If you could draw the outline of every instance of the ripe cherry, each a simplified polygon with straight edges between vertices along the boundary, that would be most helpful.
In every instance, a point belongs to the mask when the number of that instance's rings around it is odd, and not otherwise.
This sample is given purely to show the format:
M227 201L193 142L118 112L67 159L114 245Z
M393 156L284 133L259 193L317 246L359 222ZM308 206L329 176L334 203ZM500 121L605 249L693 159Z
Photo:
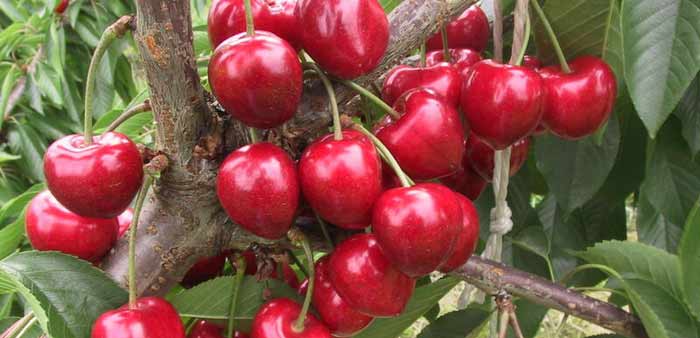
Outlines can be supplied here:
M381 60L388 46L389 28L387 17L381 5L375 0L332 1L324 0L300 0L297 6L297 12L302 30L302 44L305 51L326 71L340 78L351 79L367 73L375 68Z
M202 258L191 267L183 278L181 283L185 288L190 288L198 284L221 275L226 261L226 254L221 254L214 256Z
M402 94L416 88L426 88L431 89L443 98L446 102L454 107L458 106L460 98L461 82L461 78L459 72L448 63L439 63L435 65L422 68L403 65L395 67L387 73L382 90L382 99L392 106Z
M294 326L301 312L302 308L299 304L287 298L278 298L268 302L260 308L253 321L251 333L251 338L330 338L331 334L324 324L312 314L308 313L305 320L304 329L299 332Z
M405 307L413 292L415 285L415 281L394 267L386 257L374 234L357 234L350 237L336 247L328 263L328 272L331 282L342 299L352 308L367 315L375 317L391 317L399 315Z
M128 208L117 217L118 225L118 238L121 238L128 230L129 229L133 219L134 213L133 215L134 211L132 208Z
M223 328L217 325L210 322L204 320L200 320L193 326L187 338L225 338ZM233 338L249 338L246 334L235 330Z
M431 183L424 183L409 187L405 187L388 190L382 194L375 204L372 220L372 228L378 242L387 258L399 270L411 277L420 277L426 275L435 270L449 258L453 250L456 238L462 228L462 211L454 192L442 185Z
M59 4L55 7L54 12L58 14L63 14L67 8L69 4L69 0L60 0Z
M396 158L402 168L410 177L420 180L426 180L448 175L455 172L459 169L464 151L464 132L459 114L455 108L448 104L435 93L427 89L415 89L405 94L395 103L394 107L401 115L397 120L388 114L375 128L375 133Z
M461 207L462 213L462 218L461 227L456 238L454 248L447 261L440 266L439 271L447 273L465 264L474 251L479 238L479 217L476 209L471 200L458 193L454 193Z
M94 263L98 262L111 248L117 237L118 227L117 218L108 219L83 217L68 210L64 207L53 197L49 191L44 191L35 196L28 206L25 217L25 224L28 239L36 250L45 251L58 251L75 256Z
M466 156L470 165L481 177L490 182L493 179L495 151L489 146L478 138L475 134L471 134L467 140L466 151ZM510 160L510 176L515 175L521 169L528 157L530 141L530 136L513 143Z
M469 76L464 83L462 89L461 106L472 132L477 135L494 149L501 150L530 135L536 128L542 117L543 93L543 84L539 74L529 68L518 66L499 64L490 60L485 60L473 65Z
M182 322L175 308L169 303L161 298L155 297L145 297L137 300L133 309L130 309L128 304L118 309L106 312L99 317L92 328L91 338L185 338L185 331Z
M469 70L471 66L482 60L481 55L477 52L473 50L464 48L458 49L451 49L450 50L451 59L450 63L455 67L463 78L466 78ZM426 54L426 66L432 66L445 61L443 50L437 50L435 51L431 51Z
M300 27L295 14L296 0L251 0L251 7L253 14L255 29L271 32L286 41L296 49L300 49ZM211 44L215 48L228 38L246 31L244 0L213 0L208 16L208 32Z
M312 304L317 311L321 320L324 322L334 337L351 337L369 325L373 318L356 311L347 304L340 296L335 289L329 277L327 268L329 256L325 256L315 263L315 281Z
M343 140L335 140L333 135L327 135L319 139L306 148L299 162L299 171L300 183L303 195L313 209L324 219L337 226L349 229L361 229L368 226L371 218L372 206L382 191L381 172L381 164L377 153L371 141L365 136L355 130L345 130L343 134Z
M453 48L469 48L481 52L486 48L490 35L489 22L487 17L483 10L477 6L472 6L456 19L447 25L448 47ZM431 37L426 43L428 50L436 50L443 48L441 33L438 32Z
M245 229L258 236L269 239L278 239L285 235L293 222L299 199L299 189L296 168L290 157L280 148L270 143L262 142L240 148L229 155L221 165L217 179L217 194L221 204L233 221Z
M295 50L285 41L271 33L263 31L256 31L254 36L249 36L245 33L241 33L226 40L216 48L209 65L208 74L212 90L221 105L235 118L252 127L265 129L276 127L290 119L296 111L301 98L302 88L302 67Z
M109 132L94 137L91 145L84 144L84 137L80 135L68 135L54 142L47 150L44 157L44 171L48 187L51 192L59 202L69 210L81 216L100 218L115 218L127 208L142 185L143 176L142 159L136 145L124 135L116 132Z
M570 62L571 73L563 73L558 65L544 68L540 70L544 83L545 93L543 122L547 129L558 136L567 139L579 139L594 133L608 120L615 102L617 91L615 75L609 66L601 59L591 56L582 56Z
M440 182L451 189L466 196L472 200L477 200L488 184L489 183L485 180L477 173L474 170L468 162L465 155L463 163L463 167L454 174L441 178Z

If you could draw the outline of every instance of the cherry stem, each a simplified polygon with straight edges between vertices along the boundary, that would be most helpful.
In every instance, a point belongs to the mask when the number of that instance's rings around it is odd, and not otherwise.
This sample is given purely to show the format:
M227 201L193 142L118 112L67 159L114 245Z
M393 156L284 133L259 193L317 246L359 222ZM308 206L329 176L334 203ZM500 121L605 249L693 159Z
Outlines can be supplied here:
M392 168L399 179L403 187L409 187L415 184L410 178L401 168L398 162L385 145L374 135L369 131L359 124L355 123L352 127L366 136L372 141L382 157Z
M137 229L140 216L147 193L154 180L153 176L147 173L143 184L138 194L134 209L134 215L130 227L128 250L128 272L129 308L132 309L135 307L137 298L136 271L135 256L136 247Z
M338 79L342 84L354 90L361 95L365 97L377 105L388 114L395 119L400 118L400 114L385 102L381 99L368 90L356 83L350 80Z
M234 337L235 329L235 325L234 321L239 295L240 290L245 273L246 267L246 261L242 255L238 255L235 262L231 261L231 266L235 269L236 273L232 287L232 291L231 301L229 307L228 326L227 337L232 338Z
M297 265L300 270L304 275L304 276L308 278L308 272L301 261L298 258L290 249L287 249L286 252L287 256L292 260L295 265Z
M444 61L449 63L452 61L451 58L451 54L449 49L448 40L447 30L447 26L446 24L441 27L441 35L442 43L443 47Z
M327 92L329 99L330 103L329 103L332 114L334 134L334 140L342 140L343 138L342 129L340 121L340 117L337 100L334 87L327 75L323 72L317 64L309 62L307 62L303 65L315 71L316 75L320 78Z
M539 18L543 25L548 35L558 59L562 70L565 73L572 73L561 47L554 31L550 23L541 7L537 1L532 1L532 5Z
M519 66L521 65L527 50L529 44L531 29L531 22L529 16L526 18L525 29L523 44L518 54L517 59L514 60L514 64Z
M30 312L13 324L5 331L0 335L0 337L4 337L11 338L18 337L18 333L22 333L35 322L36 318L33 312Z
M150 101L147 100L142 103L134 106L126 110L119 116L106 128L104 132L112 132L117 128L123 123L132 117L140 113L151 111Z
M426 49L426 45L425 42L421 44L419 53L420 57L420 59L419 63L420 67L425 67L427 62L427 57L426 53L427 53Z
M314 209L314 213L317 220L321 228L323 235L329 246L332 250L334 248L334 244L331 237L329 233L325 222L315 210Z
M105 53L116 39L121 37L128 30L133 18L132 16L123 16L107 28L103 33L97 45L90 62L86 82L84 108L84 141L85 145L89 145L93 143L93 135L94 95L97 73L97 69L100 64Z
M255 32L254 19L252 11L251 0L244 0L245 13L246 23L246 31L248 36L254 36Z
M250 144L253 144L258 142L259 140L258 134L256 129L252 127L248 127L248 129L250 140Z
M306 236L299 229L293 228L288 232L288 236L292 243L303 248L304 253L307 260L308 268L308 287L304 302L299 317L293 325L293 330L298 333L304 332L306 318L310 307L314 289L315 279L315 273L313 252Z
M493 3L494 16L493 31L493 41L494 49L493 58L496 62L503 63L503 15L501 7L501 0L494 0Z
M38 319L37 317L33 317L24 327L17 335L16 338L22 338L32 327L37 321ZM10 338L12 337L7 337Z

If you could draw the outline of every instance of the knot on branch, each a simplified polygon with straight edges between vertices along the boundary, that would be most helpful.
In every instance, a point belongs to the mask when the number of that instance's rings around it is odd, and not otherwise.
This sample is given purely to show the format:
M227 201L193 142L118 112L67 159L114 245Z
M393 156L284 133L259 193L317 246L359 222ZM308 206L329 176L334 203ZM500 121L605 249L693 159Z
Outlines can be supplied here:
M121 17L106 29L113 32L118 37L122 37L127 31L131 31L135 29L135 16L131 15L126 15Z

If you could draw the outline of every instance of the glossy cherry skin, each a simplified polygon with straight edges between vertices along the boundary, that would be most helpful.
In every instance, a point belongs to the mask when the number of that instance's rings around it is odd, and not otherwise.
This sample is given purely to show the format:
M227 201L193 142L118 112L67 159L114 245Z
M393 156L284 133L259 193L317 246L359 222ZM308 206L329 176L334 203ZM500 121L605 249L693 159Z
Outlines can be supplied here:
M285 41L271 33L263 31L256 31L254 36L248 36L244 33L233 36L217 47L211 59L208 69L208 75L212 90L221 105L235 118L252 127L266 129L279 126L291 118L295 114L301 98L302 88L302 67L295 50Z
M343 134L343 140L335 140L333 134L322 137L308 146L303 153L299 162L299 174L302 193L309 205L324 219L337 226L349 229L361 229L368 226L371 218L372 207L382 190L380 159L370 139L355 130L345 130Z
M416 281L394 267L386 257L374 234L357 234L350 237L336 247L328 263L328 271L331 282L337 292L350 307L364 314L375 317L391 317L399 315L403 311L413 292Z
M85 145L83 136L75 134L66 136L54 142L47 150L44 156L44 172L49 190L62 205L73 212L82 216L100 218L113 218L122 213L129 205L140 188L143 180L143 165L141 156L135 144L124 135L116 132L109 132L94 137L92 145Z
M473 65L469 76L465 81L462 88L461 106L472 132L477 135L494 149L501 150L530 135L538 125L542 117L543 95L543 83L538 73L526 67L500 64L490 60L485 60Z
M486 15L479 6L472 6L456 19L447 25L448 47L453 48L469 48L481 52L486 48L490 35L489 21ZM429 39L426 44L428 50L437 50L443 48L442 39L440 32L438 32Z
M57 6L55 7L54 12L58 14L63 14L67 8L69 4L69 0L61 0Z
M475 134L471 134L467 141L465 157L467 157L469 164L479 175L487 181L491 182L493 177L495 152L492 148L478 138ZM528 157L530 141L530 136L513 143L510 160L510 176L515 175L521 169Z
M462 210L462 220L460 229L456 238L453 250L447 261L442 264L438 270L444 273L447 273L465 264L474 251L478 242L479 236L479 218L478 213L471 200L458 193L454 193Z
M300 48L300 26L295 15L296 0L251 0L251 6L253 14L255 29L273 33L287 42L296 49ZM215 48L228 38L238 34L246 32L246 25L244 0L213 0L208 16L208 32L211 44Z
M389 190L383 193L375 204L372 220L372 228L378 242L389 261L398 269L407 275L413 277L420 277L430 273L446 262L452 252L457 237L462 227L462 214L461 207L454 193L446 187L433 183L423 183L410 187L405 187Z
M92 329L91 338L185 338L185 331L182 322L175 308L168 302L161 298L155 297L145 297L137 300L134 308L130 309L128 303L118 309L106 312L97 319Z
M183 278L181 284L187 288L190 288L198 284L221 275L226 261L226 254L220 254L220 255L202 258L191 267Z
M320 318L335 337L350 337L358 333L369 325L373 318L357 311L350 307L340 296L335 289L329 277L327 268L329 256L324 256L315 264L315 280L312 303L318 313Z
M25 218L25 224L27 236L33 247L40 251L58 251L75 256L94 263L98 262L111 248L117 238L118 227L117 218L108 219L83 217L68 210L64 207L53 197L49 191L44 191L35 196L27 207Z
M187 338L225 338L223 329L217 325L204 320L200 320L193 326ZM249 338L246 334L235 330L233 338Z
M251 338L330 338L331 334L326 326L312 314L308 313L305 321L304 330L298 333L293 327L301 312L301 305L287 298L279 298L270 301L263 305L253 319L251 334Z
M278 239L285 235L293 222L299 200L299 189L297 173L294 162L282 149L270 143L262 142L240 148L229 155L221 165L217 179L217 193L220 202L232 220L247 230L258 236L269 239Z
M128 208L117 217L118 225L118 238L121 238L127 232L131 225L133 218L134 214L134 210L132 208Z
M466 78L471 67L473 65L482 60L481 55L477 52L473 50L464 48L456 49L451 48L450 51L451 58L450 62L457 70L463 78ZM442 62L445 62L443 50L437 50L435 51L431 51L426 54L426 66L433 66Z
M346 79L352 79L365 74L372 70L379 64L388 46L389 34L388 20L382 6L375 0L355 0L351 1L335 0L299 0L296 13L299 18L302 29L302 44L305 51L326 71L338 77Z
M569 63L572 72L568 74L562 72L559 66L546 67L540 70L544 83L545 93L543 123L551 132L560 137L573 140L582 138L594 133L608 120L615 102L617 91L616 78L611 68L601 59L591 56L582 56Z
M438 95L428 89L415 89L403 95L394 106L395 110L401 114L400 118L395 120L388 114L375 128L375 133L395 157L404 171L412 178L420 180L425 180L448 175L458 170L464 151L464 131L458 111L447 103Z
M439 95L448 103L454 107L458 106L460 98L461 84L461 78L459 72L448 63L439 63L435 65L422 68L413 67L405 65L399 65L387 73L382 90L382 99L392 106L402 94L416 88L427 88L432 90Z
M468 162L465 154L465 160L463 163L463 167L454 174L441 178L440 182L451 189L466 196L472 200L477 200L488 184L489 183L485 180L477 173L474 170Z

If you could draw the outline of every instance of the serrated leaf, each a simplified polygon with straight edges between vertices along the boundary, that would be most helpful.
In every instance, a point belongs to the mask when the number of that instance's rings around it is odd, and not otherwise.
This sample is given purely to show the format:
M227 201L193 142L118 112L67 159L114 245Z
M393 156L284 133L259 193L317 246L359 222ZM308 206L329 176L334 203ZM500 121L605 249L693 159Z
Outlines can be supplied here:
M424 328L422 332L418 336L418 338L463 338L467 336L473 331L480 328L490 317L490 313L481 309L468 309L448 313L440 317L433 323Z
M696 76L696 77L686 91L675 111L674 114L681 119L683 126L683 135L692 150L693 155L696 155L700 150L700 76Z
M7 137L10 147L14 153L20 154L23 157L17 161L20 167L26 176L36 181L43 181L43 155L47 147L46 143L36 132L31 126L18 123L13 123L8 131Z
M622 26L624 45L626 83L636 108L650 135L654 138L661 127L678 103L686 89L700 69L700 0L624 0L622 8Z
M700 318L700 294L697 290L697 286L700 285L700 256L700 198L689 216L685 226L679 250L679 259L681 264L682 278L682 282L685 298L692 312L695 314L696 318Z
M625 278L623 284L631 300L634 307L637 311L650 338L697 338L698 334L695 320L691 316L687 311L685 307L677 298L662 287L646 279L638 278Z

